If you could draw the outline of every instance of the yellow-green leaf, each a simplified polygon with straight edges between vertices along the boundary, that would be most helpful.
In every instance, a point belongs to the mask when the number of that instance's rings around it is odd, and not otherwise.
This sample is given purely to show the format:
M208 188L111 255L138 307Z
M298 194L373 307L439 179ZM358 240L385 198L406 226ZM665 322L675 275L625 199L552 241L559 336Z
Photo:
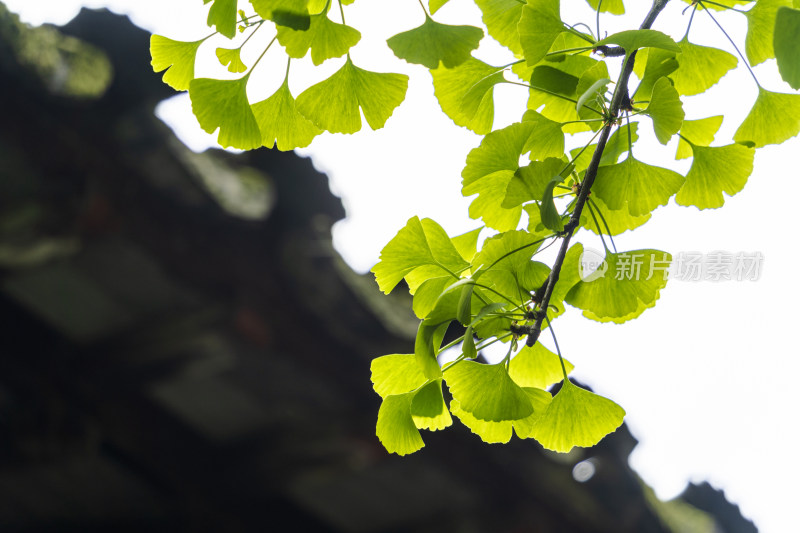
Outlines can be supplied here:
M758 96L754 105L747 117L734 134L734 141L738 143L753 142L756 148L771 144L779 144L798 134L800 130L800 95L778 93L759 88Z
M401 456L412 453L424 447L424 443L412 417L411 406L415 393L410 393L386 396L383 401L379 410L376 428L376 435L389 453L396 453Z
M441 430L452 425L452 418L443 398L441 379L436 379L431 381L417 391L413 398L410 409L413 421L418 429L425 429L433 431Z
M738 63L737 58L728 52L715 48L697 45L689 42L685 37L679 44L681 51L677 56L678 68L669 75L678 93L682 95L694 95L703 93L718 82L727 72L735 68Z
M545 389L553 384L563 380L563 374L559 356L544 347L541 343L537 342L533 347L524 346L511 360L509 366L509 375L520 387L534 387L540 389ZM574 366L565 359L564 364L567 375L573 370Z
M456 67L451 69L440 67L430 71L433 78L434 92L442 109L457 125L465 127L483 136L491 131L494 117L493 89L495 84L502 81L502 70L471 57ZM465 96L470 93L470 105L464 105ZM483 90L483 94L478 101L478 90ZM486 80L492 81L487 86Z
M653 88L650 102L647 108L647 114L651 117L655 134L661 144L667 144L673 135L679 131L684 118L684 111L678 93L667 78L661 78L655 84Z
M696 146L709 146L712 142L723 121L723 116L719 115L695 120L685 120L682 125L680 132L681 136L687 139ZM683 138L679 139L676 155L676 159L684 159L692 156L692 147Z
M774 51L781 77L794 89L800 89L800 38L800 10L782 6L777 11L773 43ZM797 2L794 7L798 7Z
M792 0L758 0L750 10L744 13L747 18L748 26L745 42L745 52L751 66L757 65L775 56L773 44L777 10L781 7L792 7Z
M290 91L287 78L278 90L272 95L264 100L252 105L254 115L261 131L262 144L270 149L275 145L282 151L292 150L296 148L308 146L321 130L299 113L296 109L295 101Z
M565 29L560 14L560 0L529 0L522 10L522 14L519 22L518 29L522 49L527 65L534 65L544 58L557 38Z
M427 379L418 365L414 354L392 354L373 359L371 365L371 380L375 391L383 398L392 395L401 394L416 390L425 383Z
M326 12L310 16L310 22L307 30L296 30L286 26L278 26L277 37L281 45L285 47L287 54L293 58L303 58L311 49L311 57L314 65L319 65L328 59L342 56L362 38L360 32L349 26L337 23L329 19Z
M246 90L248 75L238 80L220 80L204 78L191 80L189 91L193 111L202 129L208 133L213 133L219 128L218 143L224 147L231 147L246 150L257 148L262 145L262 136L257 122L248 100Z
M242 61L240 55L240 48L235 49L217 48L216 51L216 55L221 64L227 67L228 71L234 73L241 73L247 71L247 66Z
M208 4L209 2L213 2L209 10L207 22L209 27L215 27L221 34L230 39L236 35L237 11L237 0L204 0L204 4Z
M723 192L731 197L743 189L753 169L755 149L739 144L732 144L726 146L714 147L693 146L693 157L692 165L686 177L685 183L676 196L676 202L680 205L694 205L700 209L715 208L721 207L724 203Z
M615 210L626 207L629 213L634 216L641 216L649 213L659 206L666 204L671 196L675 194L683 184L684 177L671 170L642 163L630 155L623 162L612 165L602 166L598 169L597 176L592 188L592 192L604 201L608 208Z
M489 365L466 360L449 367L443 374L454 400L458 400L462 409L480 420L493 421L518 420L530 416L533 412L531 401L525 393L509 376L504 364Z
M397 57L405 60L410 63L422 64L430 69L438 69L440 62L446 68L456 67L469 59L471 51L477 48L483 36L483 31L477 27L448 25L436 22L426 14L425 22L420 26L411 30L395 35L387 40L388 45Z
M166 71L163 76L164 83L179 91L187 90L194 76L195 61L198 48L205 40L190 42L177 41L158 35L153 34L150 41L151 62L154 72Z

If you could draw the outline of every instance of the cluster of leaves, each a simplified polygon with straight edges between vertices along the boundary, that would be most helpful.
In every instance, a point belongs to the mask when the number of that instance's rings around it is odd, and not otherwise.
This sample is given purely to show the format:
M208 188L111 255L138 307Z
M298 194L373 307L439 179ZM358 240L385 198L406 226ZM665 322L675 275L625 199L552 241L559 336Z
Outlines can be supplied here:
M653 211L674 197L678 205L715 209L743 188L752 171L755 149L785 141L800 132L800 95L766 90L759 83L757 101L728 144L713 144L724 117L685 117L683 100L707 91L742 62L747 69L775 57L782 77L793 89L800 89L800 0L683 0L692 11L686 33L679 41L649 27L670 0L656 0L642 27L600 38L600 14L624 15L624 0L586 0L597 13L597 35L585 24L567 24L559 0L476 0L486 32L517 59L508 65L494 66L474 57L485 29L444 24L431 18L448 0L429 0L423 24L386 40L397 58L429 68L440 107L456 124L485 136L469 154L462 175L462 195L475 197L468 212L484 226L452 239L435 221L413 217L385 247L373 272L381 290L388 293L404 280L413 296L413 311L421 321L413 353L385 355L372 361L372 382L382 400L376 434L388 451L406 455L424 446L419 429L440 430L452 424L451 413L486 442L507 442L514 433L558 452L593 445L621 424L625 413L616 403L577 386L567 379L573 365L537 342L540 331L572 305L591 320L620 323L638 317L658 300L671 256L656 250L617 251L613 237L649 222ZM308 145L320 132L352 133L362 129L361 114L372 129L381 128L404 98L409 78L402 74L371 72L355 65L348 54L362 34L345 23L343 6L353 1L339 0L339 23L330 18L331 0L249 0L254 15L248 17L235 0L203 0L211 4L207 21L223 36L242 41L238 48L217 48L216 57L230 72L243 74L235 80L195 78L195 61L204 39L183 43L159 36L152 37L153 66L175 90L189 90L195 116L207 132L219 131L219 144L244 149L266 146L286 150ZM253 104L248 100L247 83L255 67L243 64L240 51L265 25L276 34L260 58L278 41L288 57L283 83L273 95ZM637 159L632 149L646 126L663 146L677 137L676 159L692 158L686 175ZM519 122L494 130L494 87L502 83L522 84L528 92L528 102ZM288 87L291 60L308 56L315 65L346 55L337 72L294 97ZM705 11L739 55L691 42L691 19ZM605 266L588 276L581 270L582 244L569 242L581 228L599 236L605 250ZM748 26L742 54L716 19L721 14L746 17ZM497 364L480 363L481 350L495 343L507 343L506 356ZM560 250L552 267L538 260L536 255L555 243ZM458 349L456 358L442 365L443 352ZM621 60L618 77L612 82L609 66ZM459 328L461 335L444 345L447 332ZM482 230L494 232L478 246ZM557 394L546 391L561 381ZM630 88L632 72L639 82Z

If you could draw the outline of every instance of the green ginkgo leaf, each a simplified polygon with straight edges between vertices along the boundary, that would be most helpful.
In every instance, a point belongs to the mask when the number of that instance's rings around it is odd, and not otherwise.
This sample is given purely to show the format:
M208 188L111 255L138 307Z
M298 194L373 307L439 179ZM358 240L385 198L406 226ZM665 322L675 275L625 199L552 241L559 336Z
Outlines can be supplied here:
M392 395L401 394L415 390L422 386L427 380L417 363L414 354L392 354L373 359L371 365L371 380L375 391L383 398Z
M632 216L642 216L651 212L659 206L666 205L670 197L676 193L684 183L684 177L671 170L642 163L630 155L622 162L614 165L601 166L598 170L596 179L592 187L592 192L603 201L612 210L626 208Z
M446 68L454 68L470 58L471 51L477 48L483 36L483 31L477 27L469 26L454 26L436 22L426 14L426 20L421 26L394 36L388 39L387 43L397 57L405 60L410 63L421 64L430 69L436 69L440 63Z
M431 14L434 14L450 0L429 0L428 2L428 6Z
M382 128L395 109L404 100L408 84L408 76L401 74L371 72L355 66L348 57L343 66L329 78L308 88L298 96L296 103L298 111L318 127L334 133L355 133L361 129L361 111L373 130Z
M616 236L626 231L635 229L645 224L653 215L649 213L641 216L634 216L629 213L627 209L610 210L598 196L589 197L589 201L581 216L581 226L597 234Z
M443 374L454 400L458 400L462 409L480 420L493 421L518 420L530 416L533 412L531 401L525 393L509 376L504 364L489 365L466 360L449 367Z
M562 157L564 153L565 141L564 133L561 128L561 124L557 123L532 110L527 110L524 114L521 123L530 127L530 131L526 142L522 149L523 153L530 152L529 157L532 160L544 160L551 157Z
M524 346L511 360L509 366L509 375L520 387L534 387L540 389L544 389L564 379L559 356L544 347L541 343L537 342L533 347ZM565 359L564 364L567 375L573 370L574 366Z
M684 159L692 156L692 150L691 145L682 138L687 139L696 146L706 146L710 145L721 125L723 120L723 116L719 115L696 120L685 120L681 127L680 133L682 137L679 141L675 159Z
M237 13L237 0L203 0L205 5L212 1L207 20L208 27L215 27L221 34L230 39L236 35Z
M601 157L600 165L609 165L616 164L621 156L625 153L629 151L632 144L638 141L639 137L638 132L638 122L632 122L617 128L611 136L606 144ZM588 167L594 154L597 144L591 144L581 153L582 148L576 148L570 151L576 172L582 172Z
M261 131L263 145L270 148L277 144L278 149L282 151L292 150L296 148L308 146L321 130L299 113L296 109L295 101L288 86L288 78L286 78L281 86L273 95L262 101L252 105L252 110Z
M248 100L246 92L246 87L249 75L237 80L220 80L204 78L191 80L189 91L193 111L202 129L208 133L213 133L219 128L218 142L221 146L249 150L262 146L262 136L257 122Z
M440 331L440 327L447 328L447 323L441 324L429 324L421 322L418 329L415 341L415 359L419 368L420 368L427 379L437 379L441 377L442 373L436 357L436 351L441 340Z
M638 52L636 58L634 65L634 71L641 81L633 95L636 101L649 101L654 84L663 77L668 76L678 69L679 65L675 52L654 48L647 48Z
M643 48L656 48L678 53L681 51L680 47L667 35L656 30L648 29L640 29L638 30L627 30L613 34L597 42L595 46L614 44L623 48L629 56L633 51Z
M800 10L782 6L777 11L773 42L774 51L781 77L794 89L800 89L800 40L798 36L800 32Z
M729 71L735 68L738 63L737 58L731 54L720 49L692 44L685 38L678 43L682 51L677 56L678 68L668 76L673 80L675 88L680 95L695 95L703 93L718 82Z
M543 59L550 49L556 38L566 29L560 15L560 0L529 0L522 10L521 16L518 27L520 42L527 65L534 65Z
M541 389L527 387L522 389L527 395L533 407L533 413L526 418L518 420L494 422L477 419L470 413L462 409L458 400L451 401L450 408L451 412L459 418L461 422L486 443L507 443L511 438L513 429L519 438L528 438L535 422L544 413L552 399L551 394Z
M800 130L800 94L787 94L771 92L759 87L758 97L751 111L734 134L734 141L738 143L753 142L756 148L771 144L779 144L798 134Z
M326 60L344 55L360 40L361 36L360 32L349 26L337 23L329 19L326 12L310 16L310 22L307 30L296 30L286 26L277 26L277 38L280 44L285 47L287 54L293 58L303 58L311 49L311 57L314 65L320 65Z
M621 323L636 317L654 305L667 281L666 276L672 257L665 252L647 249L616 253L607 252L604 266L589 277L573 286L564 299L567 303L584 311L583 315L597 321Z
M653 121L653 127L657 138L661 144L667 144L673 135L679 131L684 118L684 111L678 93L667 78L661 78L655 84L652 91L651 99L646 111Z
M540 201L543 197L549 182L565 168L566 164L562 159L554 158L548 158L543 161L532 161L529 165L519 168L508 184L502 206L506 208L514 207L533 200Z
M425 429L433 431L441 430L452 425L452 419L450 413L444 401L442 390L442 380L438 379L430 382L417 391L413 398L410 408L411 415L417 429Z
M418 268L430 265L435 266L440 276L452 272L460 272L469 267L469 263L462 258L445 232L437 223L430 219L419 220L415 215L381 251L380 260L372 269L380 289L387 294L405 277ZM421 284L422 279L413 284L409 282L412 289Z
M485 25L490 36L502 45L506 47L519 57L523 55L518 28L523 9L526 4L517 0L475 0L476 4L482 12L482 20Z
M379 410L376 428L376 435L389 453L396 453L401 456L412 453L424 447L424 443L412 417L411 406L415 393L402 394L386 396L383 401Z
M412 309L416 316L421 319L425 319L434 309L440 297L446 288L454 282L453 276L442 276L427 279L417 287L413 294Z
M451 240L456 249L465 261L471 262L477 251L477 245L480 233L484 229L480 227L476 229L458 236L453 237Z
M176 41L159 35L153 34L150 41L151 62L154 72L166 71L163 76L164 83L179 91L187 90L194 77L195 61L198 49L204 40L189 42Z
M567 251L558 281L552 293L550 304L559 308L559 313L563 312L563 302L569 292L575 285L581 281L582 265L582 258L584 253L584 249L582 243L576 243Z
M623 422L625 411L613 401L576 386L570 382L566 381L544 412L533 425L531 436L547 449L563 453L569 452L573 447L589 447L598 443L602 438L616 430Z
M451 69L440 67L430 71L433 77L434 93L437 98L442 109L457 125L465 127L483 136L491 131L494 118L494 108L493 93L494 85L502 80L502 68L494 67L471 57L456 67ZM470 93L469 103L465 105L464 99ZM479 90L484 90L483 94L478 101Z
M558 212L553 199L554 188L563 181L563 176L557 175L546 184L544 190L540 203L540 217L542 222L545 227L555 232L560 232L564 230L564 225L561 214Z
M780 7L792 7L792 0L758 0L752 9L742 13L747 17L748 27L745 42L745 52L751 67L775 57L773 45L777 11ZM791 37L796 39L796 34Z
M482 284L490 286L515 303L521 303L529 298L528 291L538 287L549 272L549 268L537 262L532 262L531 258L541 244L541 238L526 231L508 231L494 236L486 240L481 251L473 258L474 270L473 277L479 280Z
M753 148L738 144L732 144L726 146L714 147L693 146L693 161L683 186L676 195L676 202L680 205L694 205L700 209L715 208L721 207L724 203L723 192L731 197L743 189L753 169L753 163L755 152Z
M621 15L625 13L625 10L623 0L587 0L588 4L596 11L600 8L600 12L605 12L617 15Z
M306 30L310 28L309 0L249 0L257 14L266 19L274 21L276 24L288 27L297 30Z
M236 73L241 73L247 71L247 66L242 61L240 55L240 48L235 49L217 48L216 51L216 55L221 64L227 68L229 72Z

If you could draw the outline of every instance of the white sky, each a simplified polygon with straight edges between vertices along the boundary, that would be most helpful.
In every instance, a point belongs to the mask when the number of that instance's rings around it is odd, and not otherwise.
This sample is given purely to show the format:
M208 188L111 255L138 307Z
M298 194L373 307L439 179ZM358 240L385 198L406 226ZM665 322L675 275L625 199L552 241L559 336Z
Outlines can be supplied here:
M783 145L758 150L755 170L744 190L718 210L701 211L674 205L659 209L645 227L614 239L620 250L655 248L672 252L761 252L765 257L759 282L669 282L656 307L623 326L600 324L584 319L573 309L554 324L562 351L576 366L574 375L627 409L627 422L640 442L630 462L663 499L677 495L688 481L707 481L719 488L764 532L783 533L796 522L795 501L799 473L796 383L800 362L794 331L799 290L794 277L800 253L786 236L796 225L796 211L786 200L800 197L798 158L800 143L796 137ZM413 214L435 218L452 236L481 225L467 216L468 199L460 197L460 173L468 151L480 143L477 136L455 125L438 109L426 69L395 59L384 39L422 23L422 13L415 1L369 0L344 8L348 23L363 31L362 42L351 51L354 62L363 68L411 74L408 97L382 130L349 136L324 134L300 153L310 155L318 168L330 174L332 190L343 198L349 217L334 228L336 247L356 270L366 271L376 262L380 249ZM93 0L4 0L29 23L67 22L82 4L128 13L138 25L173 38L191 40L205 35L205 10L198 0ZM712 98L694 97L684 100L688 120L722 113L726 117L715 144L727 144L755 98L755 85L742 67L714 87ZM185 95L164 103L158 112L194 150L202 150L215 142L198 128ZM524 111L525 89L508 85L496 89L497 127L513 122ZM294 94L335 71L342 60L326 61L321 72L313 73L308 60L294 62L291 81ZM674 141L664 149L650 138L636 148L637 159L685 171L686 165L673 163ZM478 24L480 14L470 1L453 0L434 17L442 22ZM690 37L693 42L733 50L703 13L697 13ZM683 3L673 1L654 27L678 39L684 34L688 13L682 17ZM638 25L651 2L628 0L631 20L602 17L603 30L610 33ZM276 60L277 71L261 66L260 81L250 84L251 99L269 96L283 74L283 59ZM765 88L789 93L772 61L755 69ZM581 0L562 0L562 12L594 25L594 16ZM720 20L741 45L746 22L740 14L720 14ZM499 47L486 38L476 56L502 65ZM596 237L583 235L581 240L594 249L603 248ZM202 74L221 74L205 61ZM652 131L645 118L640 133ZM212 57L213 46L200 50Z

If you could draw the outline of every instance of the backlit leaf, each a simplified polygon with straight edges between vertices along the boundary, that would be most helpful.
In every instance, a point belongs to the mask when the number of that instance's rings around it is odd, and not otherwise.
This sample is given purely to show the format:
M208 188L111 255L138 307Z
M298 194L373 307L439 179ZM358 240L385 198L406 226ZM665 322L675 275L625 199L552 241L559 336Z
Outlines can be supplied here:
M424 443L414 422L411 412L411 405L415 393L405 393L407 394L392 395L385 397L379 410L376 429L376 435L389 453L396 453L401 456L412 453L424 447Z
M204 0L204 5L212 1L207 20L208 27L216 27L216 30L226 37L231 39L236 35L237 13L237 0Z
M680 129L684 116L683 108L678 93L667 78L661 78L654 84L650 102L647 108L647 113L653 121L653 127L657 138L661 144L666 144Z
M446 68L452 68L458 66L471 57L470 52L478 47L479 43L483 36L483 30L472 26L454 26L436 22L426 14L426 20L421 26L394 36L388 39L387 43L397 57L412 63L421 64L430 69L436 69L440 63Z
M673 52L681 52L680 47L667 35L656 30L648 29L640 29L638 30L627 30L611 35L597 42L596 46L613 44L622 47L628 55L634 51L643 48L657 48Z
M686 181L676 196L676 202L680 205L694 205L700 209L715 208L721 207L724 203L723 192L731 197L743 189L753 169L755 149L739 144L732 144L727 146L715 147L694 146L692 165L686 177Z
M753 142L756 148L771 144L779 144L798 134L800 130L800 95L776 93L759 88L758 96L752 109L734 135L734 141L738 143Z
M373 359L371 365L371 380L375 391L383 398L392 395L400 394L415 390L424 384L427 380L417 363L414 354L392 354Z
M222 65L227 67L228 71L234 73L241 73L247 71L247 66L242 61L240 55L240 48L235 49L217 48L216 53L218 59Z
M697 146L707 146L711 144L723 121L723 116L718 115L710 117L696 120L685 120L682 125L680 131L681 135ZM692 148L683 138L679 139L676 155L676 159L684 159L692 156Z
M441 67L431 70L435 94L443 111L458 125L465 127L479 134L485 135L491 131L494 117L493 89L495 83L488 84L483 80L489 80L500 83L502 76L501 70L471 57L453 69ZM478 91L473 91L479 83L485 91L476 105ZM470 105L464 105L464 98L470 92Z
M473 264L482 267L472 275L484 285L489 285L515 303L520 304L528 298L528 291L537 288L549 272L549 268L537 262L532 262L531 258L541 244L540 238L525 231L508 231L492 237L486 240L481 251L474 257Z
M545 348L539 341L533 347L524 346L511 360L509 366L509 375L520 387L534 387L540 389L544 389L564 379L558 355ZM565 359L564 364L567 375L573 370L574 366Z
M659 206L666 204L671 196L675 194L683 184L684 177L671 170L642 163L630 155L622 162L614 165L601 166L598 170L596 179L592 187L592 191L597 197L601 198L610 209L615 210L627 207L628 212L634 216L641 216L649 213Z
M486 26L489 35L502 45L508 48L518 57L522 57L522 50L518 26L525 3L517 0L476 0L475 2L482 13L482 20Z
M602 0L602 4L600 4L601 0L587 0L588 4L596 11L600 6L600 11L610 13L616 15L621 15L625 13L624 5L622 0Z
M429 0L428 5L431 14L435 14L438 10L446 4L449 0Z
M439 298L447 287L452 284L454 280L452 276L445 276L430 278L421 283L414 292L413 296L412 309L418 318L423 319L427 317L434 308Z
M421 220L414 216L381 251L380 262L371 269L381 290L388 294L397 284L402 279L418 268L429 265L435 266L440 275L448 274L448 270L452 272L459 272L469 266L456 249L445 232L437 223L430 219ZM421 284L423 280L417 280L417 283L409 283L412 289Z
M337 23L329 19L326 12L310 16L309 26L307 30L296 30L286 26L277 26L277 37L280 44L285 47L287 54L293 58L303 58L311 49L311 57L314 65L319 65L328 59L342 56L362 38L360 32L349 26Z
M569 452L573 447L589 447L598 443L602 438L616 430L623 422L625 412L619 405L608 399L590 392L566 381L550 403L541 417L534 424L531 434L544 448L563 453Z
M565 302L584 311L583 315L597 321L621 323L638 316L648 308L653 306L658 298L661 290L667 283L666 274L671 258L669 254L660 251L648 249L606 254L605 266L584 280L577 283L567 294Z
M731 54L720 49L692 44L685 38L679 42L681 53L677 55L678 69L669 74L678 93L682 95L694 95L703 93L718 82L727 72L735 68L738 63L737 58Z
M679 66L675 52L653 48L647 48L638 52L634 66L634 71L641 81L632 97L635 97L635 101L649 101L653 87L658 80L673 73Z
M610 210L598 196L590 197L588 205L584 210L581 217L581 225L596 234L616 236L626 231L635 229L648 222L653 215L649 213L641 216L634 216L629 213L627 209Z
M252 110L261 131L263 145L271 149L276 143L279 150L286 151L309 145L316 135L320 134L321 130L299 113L296 109L295 101L289 89L287 77L281 86L273 95L262 101L252 105Z
M442 391L442 383L441 378L430 382L415 393L411 404L410 411L414 422L417 428L430 430L432 431L441 430L452 425L452 420L450 412L445 404Z
M432 325L421 322L419 326L415 341L415 359L419 368L421 369L425 377L429 379L439 379L442 375L441 369L436 358L436 351L438 348L436 340L438 328L442 325L445 329L448 324L434 324Z
M452 238L451 241L463 259L468 262L471 262L477 251L477 244L479 236L483 228L482 227Z
M530 400L523 390L509 377L504 364L488 365L466 360L450 367L443 373L453 398L459 401L461 409L471 414L479 420L493 421L516 420L528 417L533 413L533 408Z
M289 27L296 30L307 30L310 26L310 19L308 7L308 0L249 0L257 14L266 19L273 20L276 24Z
M552 400L552 396L547 391L526 387L522 389L527 395L533 407L533 413L526 418L518 420L494 422L477 419L470 413L463 410L457 400L453 400L450 405L451 412L458 417L465 426L487 443L507 443L512 437L512 428L519 438L528 438L533 426L536 421L545 411Z
M190 42L177 41L158 35L153 34L150 41L151 62L154 72L166 71L163 76L164 83L179 91L187 90L194 76L195 58L199 47L205 40Z
M744 13L747 18L748 26L745 42L745 52L751 66L755 66L775 56L773 44L777 10L781 7L792 7L792 0L758 0L752 8ZM797 39L796 34L792 38Z
M794 89L800 89L800 40L798 36L800 32L800 10L782 6L777 11L773 42L774 51L781 77Z
M204 78L191 80L189 91L193 111L202 129L208 133L213 133L219 128L218 142L221 146L249 150L262 146L262 136L257 122L249 103L246 92L248 75L238 80L220 80Z
M539 201L544 197L545 190L552 178L560 173L566 165L563 160L555 158L548 158L543 161L532 161L529 165L519 168L508 184L502 206L509 208L534 200Z
M565 28L560 16L560 0L529 0L522 10L522 14L519 22L518 29L521 45L527 64L532 65L536 64L547 54L556 38Z
M344 65L328 79L310 87L297 97L297 110L320 128L335 133L354 133L361 129L361 111L372 129L382 128L397 106L404 100L408 82L408 76L400 74L370 72L355 66L348 57Z

